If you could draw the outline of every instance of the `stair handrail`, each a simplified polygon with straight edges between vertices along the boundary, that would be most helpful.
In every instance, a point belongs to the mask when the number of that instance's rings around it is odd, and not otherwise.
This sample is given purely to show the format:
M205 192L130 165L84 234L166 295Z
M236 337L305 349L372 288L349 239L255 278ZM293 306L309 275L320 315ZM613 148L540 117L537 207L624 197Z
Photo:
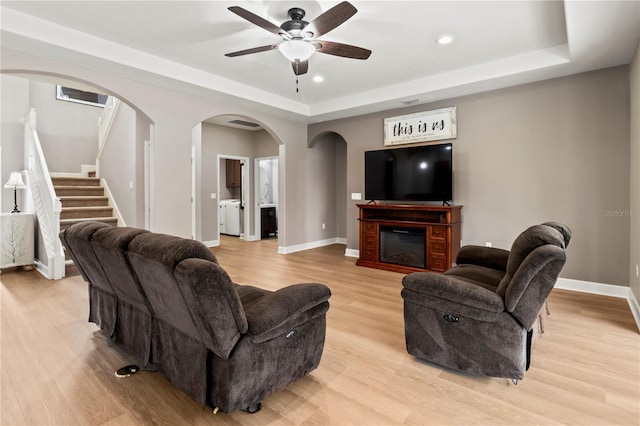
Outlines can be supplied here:
M101 116L98 120L98 149L96 157L97 162L101 158L105 143L108 138L117 110L120 104L120 102L118 98L112 96L108 96L104 106L103 112Z
M38 229L43 238L47 259L46 269L41 263L36 262L37 269L49 279L59 279L64 277L65 271L65 260L63 248L59 239L60 225L60 215L62 207L61 201L56 195L47 165L36 129L36 109L31 108L28 116L23 121L25 129L24 133L25 147L25 166L38 222Z

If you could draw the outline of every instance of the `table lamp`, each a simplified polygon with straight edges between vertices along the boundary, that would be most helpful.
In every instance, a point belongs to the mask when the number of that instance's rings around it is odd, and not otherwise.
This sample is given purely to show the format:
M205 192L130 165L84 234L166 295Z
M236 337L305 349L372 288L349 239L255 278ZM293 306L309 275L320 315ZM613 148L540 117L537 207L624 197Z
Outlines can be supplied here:
M12 172L8 181L4 186L5 188L14 189L14 207L11 213L19 213L20 211L17 205L17 189L25 189L26 187L25 183L23 182L22 177L20 172L16 171L17 172Z

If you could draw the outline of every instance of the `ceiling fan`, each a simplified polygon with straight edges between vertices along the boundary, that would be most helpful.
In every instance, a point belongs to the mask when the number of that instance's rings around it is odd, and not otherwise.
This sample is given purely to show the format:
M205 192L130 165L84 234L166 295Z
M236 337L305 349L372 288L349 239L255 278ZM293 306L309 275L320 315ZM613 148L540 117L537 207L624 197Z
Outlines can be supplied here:
M311 22L304 21L305 11L297 7L289 9L288 14L291 19L285 22L279 27L263 18L241 7L233 6L227 9L246 20L282 38L282 42L224 54L228 57L234 57L277 49L291 62L295 75L301 75L308 72L308 59L316 52L348 58L365 60L371 55L370 50L355 46L331 41L319 40L318 38L339 26L355 14L358 10L346 0L323 13Z

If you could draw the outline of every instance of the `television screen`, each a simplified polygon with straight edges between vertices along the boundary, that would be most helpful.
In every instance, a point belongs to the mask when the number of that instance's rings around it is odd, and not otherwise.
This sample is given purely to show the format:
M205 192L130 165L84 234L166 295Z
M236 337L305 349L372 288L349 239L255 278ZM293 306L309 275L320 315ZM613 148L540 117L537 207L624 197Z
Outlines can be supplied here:
M370 151L365 152L365 199L370 200L409 201L452 201L452 143L393 149Z

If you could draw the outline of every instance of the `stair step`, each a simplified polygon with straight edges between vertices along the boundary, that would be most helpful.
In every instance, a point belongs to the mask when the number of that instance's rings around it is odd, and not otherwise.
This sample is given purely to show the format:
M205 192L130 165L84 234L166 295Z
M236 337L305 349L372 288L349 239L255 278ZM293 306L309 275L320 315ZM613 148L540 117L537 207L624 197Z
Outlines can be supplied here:
M52 177L51 179L54 186L100 186L100 179L93 177Z
M89 221L96 221L105 223L111 226L117 226L117 217L106 217L102 218L94 218L72 219L60 219L60 229L61 231L76 223L84 222Z
M92 218L99 218L106 217L108 218L113 216L113 208L108 206L104 207L100 206L92 206L88 207L63 207L60 216L61 219L69 219Z
M104 196L61 196L60 198L63 208L70 207L78 207L101 206L108 206L108 197Z
M55 186L54 189L58 197L67 196L104 196L104 188L100 186Z

